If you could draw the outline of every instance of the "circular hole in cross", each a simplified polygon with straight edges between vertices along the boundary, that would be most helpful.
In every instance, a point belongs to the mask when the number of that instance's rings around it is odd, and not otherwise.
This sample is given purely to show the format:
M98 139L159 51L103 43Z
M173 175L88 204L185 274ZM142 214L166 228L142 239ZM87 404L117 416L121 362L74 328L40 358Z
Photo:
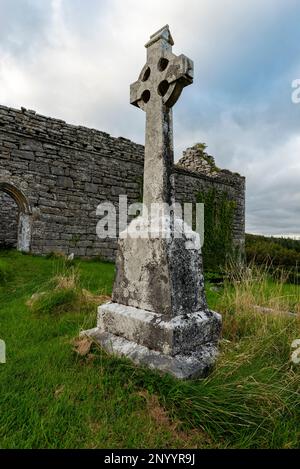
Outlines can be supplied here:
M165 58L160 58L159 62L158 63L158 70L162 72L163 71L166 69L169 63L169 60Z
M145 90L142 94L142 99L144 103L147 103L150 99L151 95L149 90Z
M164 80L159 84L158 88L158 92L163 98L167 92L169 88L169 84L167 80Z
M147 67L143 75L142 80L144 82L148 80L150 76L151 72L151 71L150 67Z

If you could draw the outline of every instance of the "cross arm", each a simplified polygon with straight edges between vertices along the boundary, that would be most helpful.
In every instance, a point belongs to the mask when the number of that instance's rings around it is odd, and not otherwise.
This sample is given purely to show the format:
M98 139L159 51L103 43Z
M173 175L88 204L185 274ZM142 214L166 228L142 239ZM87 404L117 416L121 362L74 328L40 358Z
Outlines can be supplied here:
M147 65L146 63L141 72L138 80L130 85L130 102L131 104L144 110L144 105L147 101L148 97L147 96L147 91L149 84L145 82L148 80L150 71L148 64Z
M182 54L174 59L166 70L164 79L168 81L169 84L174 83L172 82L179 81L183 87L188 85L193 82L193 61L184 55Z
M167 106L172 107L177 101L181 93L183 88L193 83L193 61L184 55L183 54L179 56L174 56L174 59L170 63L162 77L162 80L168 83L167 93L163 96L163 101Z
M142 95L141 82L138 80L130 85L130 102L131 104L136 106L139 107L138 105L138 101L140 100Z

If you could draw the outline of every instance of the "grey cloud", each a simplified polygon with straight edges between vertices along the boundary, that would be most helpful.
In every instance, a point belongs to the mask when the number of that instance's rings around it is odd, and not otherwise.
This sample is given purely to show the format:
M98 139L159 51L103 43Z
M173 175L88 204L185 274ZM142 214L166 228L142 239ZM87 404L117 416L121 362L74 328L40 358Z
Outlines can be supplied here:
M43 2L35 0L2 0L0 3L0 50L14 55L20 60L27 58L37 49L42 47L45 40L44 30L49 18L49 8L47 2Z

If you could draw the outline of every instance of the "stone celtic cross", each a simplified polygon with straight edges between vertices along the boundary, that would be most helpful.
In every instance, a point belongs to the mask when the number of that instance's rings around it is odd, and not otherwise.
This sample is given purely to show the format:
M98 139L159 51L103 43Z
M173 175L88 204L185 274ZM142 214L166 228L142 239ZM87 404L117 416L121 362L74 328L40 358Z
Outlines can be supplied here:
M134 362L170 373L179 378L191 378L205 375L215 362L221 326L221 316L209 310L206 302L199 235L190 229L184 229L179 237L175 236L182 220L166 212L161 214L161 208L173 203L173 185L171 181L173 160L172 106L177 102L183 88L193 82L193 62L183 55L177 56L172 53L173 40L167 25L152 36L147 45L147 63L143 68L138 81L131 85L131 103L146 111L146 132L144 174L144 202L151 215L143 213L131 221L128 227L119 237L116 261L116 273L111 302L101 305L98 310L97 327L85 332L110 352L129 357ZM162 228L151 237L148 229L156 215L152 210L152 202L158 210ZM139 236L130 236L138 232Z
M173 163L173 140L172 107L178 99L184 87L193 82L193 62L184 55L176 56L172 51L173 39L167 25L151 36L150 40L145 46L147 50L147 62L141 72L138 80L131 85L130 92L130 103L146 111L146 129L144 175L144 204L149 207L151 203L172 203L172 192L171 175Z

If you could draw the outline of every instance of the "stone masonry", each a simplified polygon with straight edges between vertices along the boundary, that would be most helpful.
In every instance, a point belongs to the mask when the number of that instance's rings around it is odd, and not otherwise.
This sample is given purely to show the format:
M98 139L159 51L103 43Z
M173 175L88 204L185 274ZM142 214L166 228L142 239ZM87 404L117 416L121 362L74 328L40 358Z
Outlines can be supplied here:
M19 214L18 206L14 199L5 193L0 191L0 215L1 219L0 226L0 246L7 247L17 247L18 218Z
M119 194L127 194L129 203L141 200L143 169L144 147L121 137L115 138L104 132L80 126L70 125L61 120L46 117L25 109L18 110L0 106L0 194L7 193L15 200L21 214L26 214L26 225L23 230L29 238L29 250L37 254L45 254L53 252L73 253L77 256L98 257L114 261L117 244L115 239L99 240L96 234L96 225L100 218L96 216L96 208L99 203L108 200L117 205ZM220 171L216 174L210 174L194 166L191 160L184 157L174 169L177 202L195 202L197 193L214 187L227 193L229 198L236 201L237 206L234 219L233 236L235 243L243 249L244 239L244 216L245 182L244 178L226 171ZM16 206L11 206L13 210L8 210L8 197L0 199L0 245L3 241L3 237L13 240L16 232L17 215ZM6 224L6 218L9 212L11 218L16 217L14 223ZM10 225L12 234L6 232ZM189 156L194 152L188 149Z

